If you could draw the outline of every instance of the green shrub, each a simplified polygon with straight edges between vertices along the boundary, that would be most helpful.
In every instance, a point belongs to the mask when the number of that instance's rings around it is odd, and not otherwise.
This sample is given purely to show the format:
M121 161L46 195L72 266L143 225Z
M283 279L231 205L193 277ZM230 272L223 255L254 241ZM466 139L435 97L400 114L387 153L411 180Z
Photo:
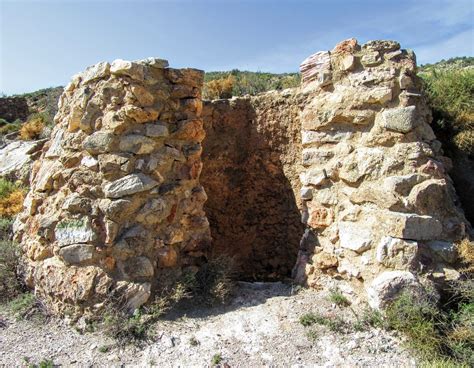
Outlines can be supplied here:
M12 231L12 226L14 221L12 218L8 217L0 217L0 241L3 240L8 240Z
M109 307L103 317L102 326L106 335L113 338L121 345L133 343L137 344L149 339L151 337L150 332L150 326L151 322L149 317L142 314L140 310L136 310L134 314L131 316L122 308Z
M18 262L20 255L18 246L12 242L4 240L0 240L0 303L5 303L20 294L24 290L19 273L18 266Z
M417 297L409 293L403 293L389 306L386 312L386 322L388 327L404 333L408 338L408 343L421 358L425 365L442 367L461 366L474 366L474 306L473 291L474 281L470 278L463 280L459 280L451 285L451 295L447 298L448 302L440 307L428 299Z
M229 276L232 268L228 259L222 259L218 258L210 261L195 274L191 273L185 273L171 287L163 289L152 302L137 311L131 316L124 307L123 302L119 296L110 296L109 304L101 317L101 322L104 333L113 338L120 344L139 344L153 337L152 328L157 321L170 310L184 300L191 299L196 303L212 304L225 302L230 294L232 284Z
M18 188L18 185L6 179L2 178L0 178L0 199L4 199L5 198Z
M386 317L389 328L403 332L409 339L409 345L423 357L435 356L440 352L441 346L441 337L438 328L442 322L442 316L438 307L429 301L418 298L409 293L403 293L386 309Z
M336 288L337 289L330 289L329 296L329 300L333 303L340 307L346 307L350 305L351 304L349 300L341 293L341 291Z
M430 71L420 74L424 81L424 89L427 95L429 104L433 111L433 115L434 121L433 128L448 150L459 150L473 156L474 152L474 69L448 69L442 70L434 69Z
M220 364L222 361L222 357L220 353L215 353L217 354L214 354L211 360L211 366L214 366Z
M300 317L299 321L304 327L308 327L316 324L321 325L327 327L331 331L340 333L350 331L353 327L352 325L344 320L340 317L335 315L333 316L325 316L317 314L311 312L307 313Z
M22 122L18 120L12 123L8 123L8 122L5 124L6 121L4 120L3 119L2 124L0 127L0 137L6 135L10 133L16 132L20 130Z
M194 276L190 274L187 284L195 301L209 305L218 304L222 304L226 302L230 296L233 287L232 276L234 267L233 264L233 260L228 257L222 256L210 260L200 268L198 272Z

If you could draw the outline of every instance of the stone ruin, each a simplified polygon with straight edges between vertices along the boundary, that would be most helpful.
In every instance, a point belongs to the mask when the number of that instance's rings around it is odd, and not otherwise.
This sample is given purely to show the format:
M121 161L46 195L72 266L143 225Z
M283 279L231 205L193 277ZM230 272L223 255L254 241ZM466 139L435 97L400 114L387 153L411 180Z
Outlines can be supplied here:
M223 255L235 259L237 276L244 279L276 279L292 275L297 282L318 288L329 279L346 279L356 290L366 288L370 304L377 308L401 286L417 288L422 277L440 281L457 277L455 242L463 238L469 230L447 172L450 164L429 125L431 118L417 79L415 55L391 41L373 41L361 46L353 39L338 44L332 51L313 54L301 64L302 84L300 88L203 103L201 96L203 72L193 69L171 69L165 60L153 59L96 64L73 78L60 99L54 132L32 170L30 190L23 211L15 221L15 236L24 250L25 280L57 313L98 311L112 294L124 296L130 311L147 302L151 296L178 278L183 271L196 271L212 257Z
M186 268L199 267L206 259L210 244L209 224L203 210L206 194L198 180L201 169L201 142L205 135L201 118L203 72L192 69L172 70L164 60L148 59L137 62L117 60L112 63L98 63L72 79L61 97L51 140L44 146L42 158L33 166L31 189L25 200L24 210L17 220L16 235L22 243L28 261L25 272L26 282L59 313L72 308L78 312L100 306L111 294L118 293L127 300L129 309L133 309L146 302L153 291L167 284Z

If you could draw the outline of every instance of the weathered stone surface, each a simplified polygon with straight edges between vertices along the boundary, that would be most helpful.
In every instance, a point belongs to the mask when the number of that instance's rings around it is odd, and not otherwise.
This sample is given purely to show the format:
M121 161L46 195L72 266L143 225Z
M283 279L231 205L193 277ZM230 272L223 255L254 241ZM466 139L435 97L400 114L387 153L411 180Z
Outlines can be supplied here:
M132 174L117 180L104 186L104 192L107 198L118 198L129 195L149 190L153 188L159 184L158 182L143 174Z
M308 225L315 229L318 228L324 228L329 226L332 224L334 216L332 209L321 206L316 205L312 203L309 203L308 208L309 216L308 221Z
M86 243L95 241L97 239L97 235L91 225L89 217L84 217L77 219L63 220L56 225L55 232L55 236L57 243L59 247L63 247L69 245L79 243Z
M155 149L157 145L154 140L144 136L136 134L124 135L120 140L119 147L121 151L123 151L138 154L148 154L152 153Z
M131 313L147 302L150 297L151 293L151 283L132 283L120 281L117 285L117 293L123 297L126 302L125 309Z
M384 213L380 213L381 218L386 228L386 234L394 237L417 240L424 240L435 239L441 235L443 229L440 221L435 218L430 216L392 212L386 212Z
M398 132L403 133L407 133L414 129L417 125L416 114L416 106L409 106L407 107L402 107L390 109L383 111L382 116L382 125L386 128Z
M107 62L101 62L89 67L82 73L79 76L83 84L86 84L96 79L98 79L106 77L111 74L110 73L110 64Z
M316 53L302 63L303 91L308 97L300 112L302 147L300 181L303 186L300 196L305 202L302 211L302 220L315 237L310 247L302 240L293 274L308 285L319 287L328 275L337 275L348 280L356 278L368 284L382 270L409 270L429 277L438 262L451 263L455 258L449 245L461 239L469 226L460 210L447 172L450 164L440 155L441 151L430 126L431 116L420 91L421 84L415 73L415 58L413 53L400 49L400 45L392 41L371 41L359 47L356 40L345 40L329 52ZM337 255L338 261L337 268L327 268L324 262L310 262L320 253ZM324 71L330 73L331 86L326 88L316 81ZM432 249L429 244L445 245Z
M322 252L316 254L312 257L312 261L315 266L316 267L322 270L324 270L330 268L337 267L339 262L338 261L337 257L331 254L325 253L327 252L322 251Z
M15 141L0 149L0 177L8 177L13 180L20 180L24 182L28 182L29 175L33 161L32 155L42 147L44 141Z
M380 263L387 267L395 269L410 269L414 264L418 251L418 244L416 241L406 240L387 236L382 238L376 249L376 260Z
M110 67L110 71L112 74L128 76L139 81L144 80L144 67L137 63L131 61L127 61L120 59L115 59L112 63Z
M349 249L359 253L363 252L371 247L373 240L373 234L371 230L360 225L361 224L350 222L341 222L338 224L340 243L341 247Z
M455 245L451 242L441 241L432 241L427 243L427 245L432 252L438 257L442 260L448 263L453 263L457 260L458 256L457 250Z
M302 75L302 83L305 84L318 79L318 83L324 85L329 79L331 65L330 62L330 56L329 52L325 51L321 51L310 56L301 63L300 67L300 71Z
M70 264L80 264L84 262L92 260L94 256L95 251L95 247L91 245L83 244L72 244L74 245L69 245L60 249L59 255L65 263Z
M302 201L303 200L311 200L313 196L313 193L311 188L307 187L302 187L300 193Z
M421 285L413 274L407 271L386 271L375 278L367 288L367 293L369 305L373 308L378 310L383 309L403 291L408 291L417 294L423 294L423 289Z
M119 267L123 274L127 277L131 279L148 278L154 276L154 269L153 265L148 258L144 257L135 257L119 263Z
M160 123L152 123L146 125L146 136L151 137L165 137L169 135L168 127L164 124Z
M110 152L114 149L116 144L116 140L115 136L111 133L107 132L98 131L89 136L85 139L83 144L83 148L91 154L95 155L97 154Z
M92 207L92 202L90 199L82 197L78 193L73 193L66 198L62 205L62 209L69 211L71 213L75 213L90 214Z

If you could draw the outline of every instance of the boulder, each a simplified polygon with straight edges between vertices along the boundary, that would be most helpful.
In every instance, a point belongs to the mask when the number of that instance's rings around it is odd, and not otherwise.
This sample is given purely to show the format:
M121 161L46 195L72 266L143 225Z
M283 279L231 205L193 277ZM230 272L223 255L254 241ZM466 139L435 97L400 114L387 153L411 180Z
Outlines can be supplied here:
M121 262L119 262L118 266L121 271L125 276L126 278L133 279L148 278L154 276L154 269L153 265L149 259L145 257L141 256L142 257L133 257Z
M422 286L414 275L407 271L386 271L377 276L366 289L369 305L374 309L381 310L385 309L393 300L403 292L408 292L413 293L416 295L422 295L424 291Z
M45 141L41 140L42 141L15 141L0 149L0 177L7 177L13 180L20 180L24 182L28 181L31 169L34 159L34 154L40 150Z

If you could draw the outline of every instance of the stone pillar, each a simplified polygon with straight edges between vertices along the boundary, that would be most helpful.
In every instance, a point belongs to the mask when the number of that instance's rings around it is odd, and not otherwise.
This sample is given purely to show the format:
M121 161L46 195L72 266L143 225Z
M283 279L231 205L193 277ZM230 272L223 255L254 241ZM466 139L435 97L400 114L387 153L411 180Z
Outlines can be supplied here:
M310 98L301 115L304 170L301 174L303 207L303 221L308 226L301 242L298 262L293 272L298 281L313 285L324 282L324 274L358 281L353 286L372 280L386 271L429 273L434 277L446 278L456 259L454 242L465 236L466 221L456 202L456 197L447 171L450 165L449 160L442 156L441 146L429 125L431 116L420 90L420 83L416 75L416 62L413 52L400 49L399 43L391 41L373 41L361 46L353 39L340 43L331 52L320 52L309 57L301 66L303 90Z
M206 260L210 242L209 225L203 209L207 194L199 183L201 168L201 142L205 135L200 117L202 108L201 95L203 72L195 69L170 69L166 60L150 59L132 62L121 60L96 64L73 78L61 97L52 137L33 169L30 189L23 211L18 217L15 225L16 239L21 242L25 261L25 277L28 285L58 313L70 309L79 314L100 308L110 295L117 292L132 310L147 301L153 292L172 282L186 269L193 270Z

